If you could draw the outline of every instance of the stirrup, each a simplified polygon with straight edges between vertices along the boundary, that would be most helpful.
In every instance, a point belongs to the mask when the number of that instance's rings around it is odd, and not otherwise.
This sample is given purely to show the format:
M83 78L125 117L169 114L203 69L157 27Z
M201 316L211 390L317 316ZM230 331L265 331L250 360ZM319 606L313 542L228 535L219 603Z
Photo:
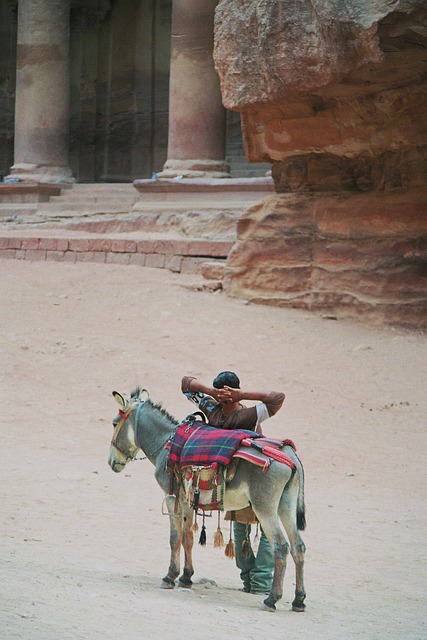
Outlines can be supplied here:
M176 496L172 494L167 494L164 498L162 502L162 515L172 516L173 515L181 515L181 513L179 512L175 512L174 508L172 511L169 510L166 502L168 498L172 498L176 499Z

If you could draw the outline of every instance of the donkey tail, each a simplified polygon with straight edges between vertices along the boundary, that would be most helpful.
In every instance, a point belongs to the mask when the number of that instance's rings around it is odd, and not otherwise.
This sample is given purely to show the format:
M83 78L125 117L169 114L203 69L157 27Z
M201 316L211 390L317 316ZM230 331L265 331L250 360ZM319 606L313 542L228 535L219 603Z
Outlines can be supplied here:
M298 475L298 487L297 508L296 517L298 530L303 531L306 527L306 510L304 496L304 469L302 464L297 455L295 454L296 461L295 459Z

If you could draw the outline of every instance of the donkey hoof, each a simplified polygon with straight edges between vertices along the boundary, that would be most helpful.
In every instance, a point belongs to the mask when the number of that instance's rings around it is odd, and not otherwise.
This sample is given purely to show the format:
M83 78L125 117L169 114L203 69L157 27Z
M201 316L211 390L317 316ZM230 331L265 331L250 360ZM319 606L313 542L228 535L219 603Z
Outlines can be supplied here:
M188 582L183 581L179 580L178 586L181 588L187 589L191 589L193 584L191 580Z
M173 580L167 577L163 578L161 583L160 586L161 589L173 589L175 586L175 584Z
M276 609L275 605L269 602L268 599L266 599L260 604L259 609L260 610L270 612L274 612L277 610Z
M296 597L292 603L292 610L296 612L304 612L306 607L304 603L305 598L306 596L305 592L301 591L297 591L295 594Z

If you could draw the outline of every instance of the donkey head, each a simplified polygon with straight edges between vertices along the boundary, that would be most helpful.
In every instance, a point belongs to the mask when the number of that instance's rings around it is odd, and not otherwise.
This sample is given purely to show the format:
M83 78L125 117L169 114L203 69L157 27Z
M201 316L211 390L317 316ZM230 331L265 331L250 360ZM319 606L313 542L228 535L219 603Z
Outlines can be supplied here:
M144 389L138 388L131 393L130 401L126 399L119 393L113 390L113 396L120 407L118 415L114 418L113 423L114 431L110 446L108 461L111 468L117 473L123 470L127 463L135 458L138 448L135 435L135 408L148 399L148 392Z

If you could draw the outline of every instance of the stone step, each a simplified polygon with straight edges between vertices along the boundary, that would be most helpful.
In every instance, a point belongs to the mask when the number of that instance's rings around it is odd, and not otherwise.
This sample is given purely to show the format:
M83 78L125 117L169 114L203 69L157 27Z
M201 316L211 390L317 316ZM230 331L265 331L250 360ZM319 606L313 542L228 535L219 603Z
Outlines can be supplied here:
M41 213L51 214L67 212L108 213L115 213L135 211L174 211L184 211L189 209L206 210L227 208L234 209L240 209L260 200L264 194L248 194L241 197L226 196L224 193L211 198L201 195L194 197L159 195L155 195L151 198L132 201L124 199L104 199L97 201L92 201L88 199L68 201L40 203L36 207L34 204L14 207L18 209L35 208Z
M118 213L128 212L132 210L133 203L123 199L122 201L104 202L84 202L74 201L41 203L38 207L38 213L41 215L55 216L53 215L68 216L72 216L79 212L86 214L91 214Z
M75 262L84 261L88 262L130 264L158 268L166 268L174 272L200 274L206 261L224 260L233 246L233 242L197 239L179 239L165 236L161 238L150 236L150 234L113 234L109 236L69 231L66 235L59 235L53 230L42 233L38 230L29 230L19 233L15 230L7 232L0 229L0 259L22 259L32 261L54 261Z
M109 216L103 215L70 220L64 227L69 230L78 230L93 233L107 234L116 233L147 233L165 236L173 235L178 238L209 239L235 241L236 235L237 223L240 217L241 211L222 209L221 210L192 212L187 210L179 212L175 210L168 211L150 210L119 216ZM51 223L50 228L62 223Z
M71 217L78 213L85 215L119 214L133 211L140 212L168 212L181 213L185 211L196 211L235 210L241 213L250 205L272 191L272 182L262 176L251 180L240 179L208 180L193 181L189 180L140 180L130 184L78 184L56 196L50 198L49 202L39 204L38 211L39 215L49 217Z
M241 193L250 192L274 192L274 185L271 177L261 177L253 179L236 179L232 178L216 179L203 178L195 179L168 179L154 180L146 179L136 180L132 183L137 190L144 193L169 192L184 192L195 193L199 192L210 193L233 192Z
M210 227L221 232L223 219L232 220L233 226L237 225L237 220L251 205L260 200L260 195L256 198L236 201L194 202L139 202L129 207L114 205L65 203L39 206L37 209L23 208L9 209L5 210L5 215L10 216L16 215L23 218L25 214L32 212L31 223L65 223L74 220L77 225L94 219L94 223L99 224L101 219L110 222L113 218L119 225L139 227L144 228L146 223L160 225L162 232L170 223L172 227L183 226L183 220L195 226L194 232L198 235L201 231L200 227Z
M57 185L39 183L17 182L0 182L0 204L11 203L30 203L47 202L50 196L61 194L61 187Z
M121 183L114 182L108 183L98 182L96 183L74 183L69 190L69 192L85 192L89 191L91 192L95 190L101 193L108 193L112 191L125 192L132 192L134 188L133 186L133 182Z
M242 213L249 207L262 199L263 195L258 195L253 197L230 199L223 198L222 196L214 199L210 199L201 197L188 200L185 199L168 202L161 199L147 202L140 200L133 205L132 210L135 213L139 212L150 213L172 213L181 214L187 212L192 215L195 212L211 212L234 211Z
M34 202L32 203L0 203L0 218L13 217L24 215L33 214L37 213L38 208L39 204Z
M3 205L3 209L11 219L0 218L0 258L73 262L82 261L129 264L170 269L175 272L202 275L210 281L214 290L219 287L226 259L235 242L237 222L246 209L274 191L272 179L262 176L251 179L246 178L217 180L140 180L130 184L78 184L51 197L48 202Z
M60 204L64 203L83 204L87 203L96 204L106 204L110 203L116 205L125 202L128 204L133 204L139 196L135 190L132 195L126 194L122 194L114 192L110 194L98 193L83 193L79 191L70 193L70 195L63 195L49 198L48 204Z
M95 184L83 183L73 185L71 189L64 190L58 195L49 198L47 210L54 207L51 205L69 204L73 206L75 205L98 204L102 206L117 206L119 210L125 209L129 210L137 198L138 194L132 183L97 183Z

